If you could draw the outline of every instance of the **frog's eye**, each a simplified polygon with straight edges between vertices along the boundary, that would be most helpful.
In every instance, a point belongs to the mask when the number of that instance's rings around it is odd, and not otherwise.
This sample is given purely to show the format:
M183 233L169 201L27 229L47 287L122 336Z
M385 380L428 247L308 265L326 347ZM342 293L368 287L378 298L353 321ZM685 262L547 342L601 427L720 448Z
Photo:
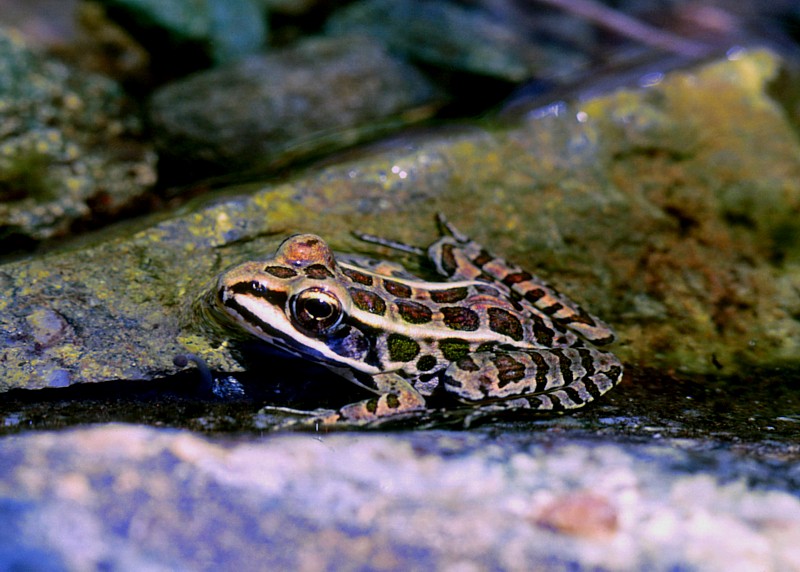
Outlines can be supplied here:
M339 326L343 317L343 311L341 302L333 293L319 288L310 288L300 292L290 300L290 310L293 320L298 327L311 335L324 335L332 332Z

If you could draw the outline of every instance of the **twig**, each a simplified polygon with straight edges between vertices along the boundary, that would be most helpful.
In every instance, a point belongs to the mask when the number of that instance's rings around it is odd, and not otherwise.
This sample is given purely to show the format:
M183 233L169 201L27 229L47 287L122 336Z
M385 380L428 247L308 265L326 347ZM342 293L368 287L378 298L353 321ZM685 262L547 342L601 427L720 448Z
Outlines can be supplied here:
M594 0L532 0L541 4L546 4L582 17L600 26L622 35L660 49L689 57L699 57L709 52L709 46L699 42L692 41L659 29L644 23L606 6Z

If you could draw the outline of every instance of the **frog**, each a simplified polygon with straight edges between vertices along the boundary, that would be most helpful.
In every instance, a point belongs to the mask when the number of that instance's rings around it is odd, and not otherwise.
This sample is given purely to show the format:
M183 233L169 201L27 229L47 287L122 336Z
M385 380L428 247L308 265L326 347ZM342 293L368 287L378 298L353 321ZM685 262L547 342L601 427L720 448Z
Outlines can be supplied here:
M489 252L438 214L440 237L425 249L366 233L353 233L359 240L420 257L431 263L440 280L422 279L396 262L334 252L322 237L307 232L286 237L271 257L243 262L219 274L211 297L217 311L236 329L298 358L313 361L366 390L372 396L336 409L319 410L310 418L316 425L342 423L361 424L431 410L430 402L443 402L482 411L498 412L528 410L539 413L563 413L591 403L621 382L624 366L614 354L601 348L616 341L611 327L539 277Z

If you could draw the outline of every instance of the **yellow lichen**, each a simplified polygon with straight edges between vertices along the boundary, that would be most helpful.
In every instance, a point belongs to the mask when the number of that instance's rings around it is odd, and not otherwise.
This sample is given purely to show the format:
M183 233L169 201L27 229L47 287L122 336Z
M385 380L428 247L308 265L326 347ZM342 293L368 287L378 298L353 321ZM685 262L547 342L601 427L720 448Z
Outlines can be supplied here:
M63 102L66 108L72 111L77 111L83 107L83 102L80 97L73 93L69 93L64 97Z
M72 192L76 192L80 190L82 183L80 179L75 177L68 177L65 181L66 186L68 190Z

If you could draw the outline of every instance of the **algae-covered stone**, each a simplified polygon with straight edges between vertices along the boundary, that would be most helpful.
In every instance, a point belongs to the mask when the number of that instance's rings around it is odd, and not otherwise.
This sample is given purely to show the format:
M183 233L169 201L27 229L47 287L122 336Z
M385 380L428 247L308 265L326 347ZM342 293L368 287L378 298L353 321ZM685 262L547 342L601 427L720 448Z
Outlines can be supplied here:
M585 64L584 57L564 46L556 47L530 41L530 31L519 29L510 18L497 17L488 10L444 0L361 0L337 11L326 24L326 32L333 35L360 33L372 36L386 44L390 49L410 59L424 62L450 70L458 70L514 82L518 82L533 77L563 78L580 70Z
M800 231L800 166L796 136L780 105L768 96L770 82L779 75L780 62L767 52L735 53L726 61L669 76L651 89L624 91L586 103L579 110L589 132L600 133L607 181L623 194L632 209L629 225L610 261L618 273L630 272L631 280L617 294L635 349L631 357L687 370L730 372L743 364L798 364L800 325L793 310L799 297L778 286L786 281L797 285L798 235ZM658 305L662 311L650 313Z
M191 308L219 272L234 263L271 254L279 241L292 232L312 231L326 238L337 251L365 251L350 234L352 228L423 246L436 237L432 214L439 210L486 247L542 275L616 328L621 341L612 349L626 362L684 372L739 374L754 366L797 366L800 349L798 249L780 236L796 236L800 203L800 148L794 131L767 89L781 62L768 52L753 52L686 71L674 72L650 88L622 90L547 114L534 113L508 128L449 130L396 140L360 157L322 167L284 182L221 197L129 236L110 239L84 250L0 266L0 383L4 389L119 379L143 379L174 372L173 356L188 349L219 370L238 369L230 333L203 322ZM402 261L419 267L413 256Z
M21 236L37 240L65 232L76 221L87 217L94 212L101 214L113 213L147 191L154 181L155 155L137 140L140 132L139 120L127 108L122 91L115 83L103 77L78 71L58 62L46 59L26 48L18 34L0 28L0 242L10 236Z
M209 339L191 311L194 300L205 293L217 273L244 257L255 257L271 251L290 229L313 229L351 249L350 225L358 225L365 212L382 211L388 214L445 192L456 172L447 146L461 140L461 150L470 153L490 139L470 134L426 145L424 153L407 152L403 158L378 156L320 171L313 179L302 179L226 200L165 221L130 236L123 236L77 250L0 266L0 388L33 388L117 379L149 379L177 371L172 358L188 350L198 353L217 369L234 371L240 368L226 343ZM71 326L60 337L50 334L57 315ZM42 338L58 338L44 348Z
M199 73L166 86L155 93L151 103L151 117L158 144L164 156L187 162L205 162L225 170L262 165L348 145L375 133L385 121L392 125L429 116L437 99L436 91L418 71L386 54L378 44L363 38L312 38L286 49L248 58L236 64Z

